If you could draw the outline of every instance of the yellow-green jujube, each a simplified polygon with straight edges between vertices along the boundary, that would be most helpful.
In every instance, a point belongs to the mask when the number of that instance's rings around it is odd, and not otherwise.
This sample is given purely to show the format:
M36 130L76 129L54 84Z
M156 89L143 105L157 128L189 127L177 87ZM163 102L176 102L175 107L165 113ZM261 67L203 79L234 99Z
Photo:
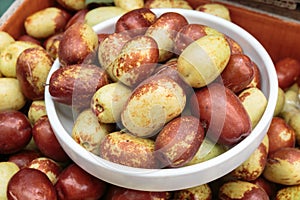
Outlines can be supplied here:
M91 26L97 25L99 23L114 17L119 16L126 13L128 11L124 9L123 8L114 6L105 6L103 7L98 7L91 10L87 12L87 13L85 16L85 23Z
M6 200L7 198L7 186L9 181L14 174L19 171L19 167L13 162L0 162L0 197L1 200Z
M225 68L229 60L230 56L230 47L228 43L223 35L207 35L195 41L185 48L178 58L178 63L177 67L179 72L185 80L191 86L195 88L199 88L205 86L215 80Z
M0 78L0 100L1 98L0 105L0 111L9 110L18 110L22 108L26 103L27 99L26 98L23 94L21 90L21 87L19 81L15 78L11 78L4 77Z
M21 41L15 41L10 44L3 49L0 54L0 71L4 77L16 77L16 66L17 60L19 56L25 49L32 48L42 48L42 47L38 45L31 42Z

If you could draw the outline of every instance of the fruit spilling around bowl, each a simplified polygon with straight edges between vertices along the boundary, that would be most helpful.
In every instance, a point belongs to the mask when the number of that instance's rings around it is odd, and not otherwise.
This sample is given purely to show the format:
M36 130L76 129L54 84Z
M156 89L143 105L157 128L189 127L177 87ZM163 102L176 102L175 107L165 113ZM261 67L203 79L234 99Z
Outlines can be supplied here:
M65 26L66 34L58 27L59 32L43 39L45 48L54 60L59 55L49 74L62 73L53 78L56 84L49 84L50 80L45 81L44 74L48 73L49 68L40 68L42 62L33 63L42 50L26 50L19 60L17 76L22 87L18 91L10 91L11 96L24 92L32 103L28 112L29 121L32 125L32 141L26 140L27 146L15 153L0 155L0 171L8 168L0 182L0 197L5 196L7 183L10 189L6 192L24 199L26 192L20 192L18 173L9 184L10 177L17 172L29 174L28 181L29 185L38 180L47 187L49 191L53 191L52 183L59 199L68 198L111 199L116 197L126 199L133 196L142 198L179 199L192 195L196 198L213 199L223 192L216 184L220 186L227 177L219 178L227 174L233 179L244 180L235 184L224 185L234 190L236 185L254 188L249 195L261 194L264 198L264 193L248 181L266 183L261 180L268 150L267 137L263 137L267 130L275 103L274 74L269 57L259 43L250 35L235 25L211 16L180 9L138 9L91 28L75 21L82 21L88 9L79 10L66 24L67 17L62 11L57 13ZM135 117L133 122L128 120L134 113L152 120L153 128L138 124L140 117ZM199 116L201 107L206 103L219 112L205 112ZM41 39L25 35L18 39L41 44ZM147 1L147 7L163 6L161 1ZM212 98L219 102L223 100L222 95L228 97L226 107L215 103ZM47 83L45 89L45 105L40 96L43 82ZM25 54L31 55L31 68L26 68ZM179 6L190 9L184 0L179 0L174 7ZM149 106L139 105L138 91L143 91L142 101ZM220 121L231 121L234 132L230 134L230 128ZM25 76L31 70L36 81L32 82ZM213 49L216 45L220 45L218 57L214 57ZM108 6L98 10L114 11L123 12L120 8L115 10ZM24 103L26 99L22 102L6 102L6 106ZM205 71L198 63L209 68L213 66L212 71ZM50 86L55 86L50 90L56 90L53 96L48 95ZM49 180L35 171L40 170L48 176ZM242 117L236 117L236 110L242 110ZM162 30L157 28L165 23L171 23ZM222 132L222 138L216 135L215 130ZM34 187L42 193L46 192L41 187ZM133 17L140 23L129 23ZM220 114L226 110L233 111L226 115ZM61 43L61 55L58 45L61 40L66 41ZM166 17L176 17L178 20L171 20ZM192 56L194 52L198 52L196 59ZM124 113L124 105L130 106ZM80 39L81 31L86 37ZM242 126L238 121L247 121ZM45 27L43 23L39 23L39 27ZM46 56L49 62L55 61ZM134 95L132 102L127 100ZM14 141L23 140L20 136ZM117 18L121 21L117 27ZM31 168L30 172L22 168ZM199 71L204 72L204 79ZM58 95L61 91L65 95ZM32 25L31 30L36 31ZM149 91L149 86L154 89ZM202 99L199 94L204 94ZM176 21L177 26L172 25Z
M254 80L254 73L256 65L243 51L239 44L227 35L220 32L216 29L203 24L189 23L185 16L179 13L170 11L157 15L150 9L143 8L131 10L116 20L116 28L114 32L108 34L100 43L95 53L90 51L96 48L87 48L86 54L97 54L99 62L98 66L88 59L84 61L83 57L69 59L72 54L67 51L68 46L73 47L72 52L82 52L85 48L81 48L83 44L94 44L87 42L89 37L82 37L80 33L84 31L85 35L97 35L86 24L76 23L69 27L64 33L61 40L58 53L60 67L51 76L49 84L49 92L55 101L71 106L78 111L79 116L76 120L72 132L72 137L88 150L98 137L85 130L81 115L83 110L90 109L98 120L94 120L96 124L100 124L100 129L108 129L101 139L97 139L98 149L92 149L96 154L105 159L116 163L132 167L149 168L159 168L180 167L186 165L195 155L205 137L214 142L229 148L235 145L249 135L256 124L251 122L250 114L237 95L251 87L250 83ZM259 121L267 105L267 99L258 87L255 88L262 93L262 105L254 117ZM136 21L134 26L127 25L131 19L137 19L142 15L151 17ZM239 47L240 53L234 53L232 43ZM104 124L108 123L115 124L115 130ZM260 81L261 75L259 71L256 75ZM103 92L107 87L112 89L108 92ZM79 133L77 124L83 127ZM200 35L191 39L189 35ZM110 115L110 121L106 120ZM99 134L97 130L93 134Z
M264 49L255 50L260 44L244 30L228 21L204 13L182 9L147 9L143 8L130 11L120 16L101 23L93 27L100 39L98 47L82 62L81 58L76 61L78 65L96 65L106 76L98 76L103 85L97 85L96 83L86 84L93 79L91 70L87 69L76 73L58 74L74 64L60 63L60 53L48 76L49 85L46 92L47 113L54 114L49 119L60 143L76 163L85 166L89 172L102 179L123 185L124 179L113 180L104 173L119 173L135 179L130 187L139 188L138 182L150 175L151 187L161 179L159 174L169 170L169 181L181 177L173 174L182 170L182 176L191 175L187 167L200 173L199 167L204 170L212 170L211 165L221 165L222 155L227 160L233 158L235 153L244 152L248 156L258 147L264 136L263 131L269 126L275 103L271 98L276 92L277 87L272 89L274 73L274 68ZM226 169L227 173L242 163L245 159L233 161ZM83 24L75 22L68 30L81 31ZM127 25L130 18L139 20L132 26ZM97 167L93 169L82 163L91 162ZM74 43L87 43L84 39L75 39ZM54 77L61 77L55 83L57 89L53 90ZM80 103L81 95L91 98ZM136 17L146 13L150 18L142 18ZM68 45L75 47L69 51L76 52L76 45L69 43ZM68 96L61 95L59 91L68 91ZM254 143L249 151L249 146L247 139ZM208 154L213 148L217 149L215 154ZM200 178L203 183L212 178ZM67 97L68 103L58 100ZM249 37L254 40L245 45ZM247 149L242 143L247 143ZM79 27L72 30L72 26ZM136 174L143 174L139 178ZM269 70L266 65L271 65Z

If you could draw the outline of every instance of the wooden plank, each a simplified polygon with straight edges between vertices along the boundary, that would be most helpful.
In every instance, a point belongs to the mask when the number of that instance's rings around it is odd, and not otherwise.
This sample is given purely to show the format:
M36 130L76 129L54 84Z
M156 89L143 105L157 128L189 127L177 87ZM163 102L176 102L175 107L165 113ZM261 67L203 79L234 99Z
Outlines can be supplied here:
M286 18L280 17L277 15L273 15L267 12L264 12L244 6L235 4L224 0L215 1L203 0L186 0L192 5L193 9L202 4L212 2L225 4L229 8L231 15L232 21L246 30L259 40L269 53L274 62L278 61L280 59L289 56L300 60L300 53L299 49L300 43L299 37L300 29L300 22L295 20L289 20ZM1 18L0 29L9 33L15 38L17 38L25 33L23 21L32 13L50 6L56 6L57 4L55 0L16 0L9 10L5 14L5 18Z
M275 17L271 15L265 14L260 13L249 10L242 9L236 6L226 5L229 7L233 22L237 24L246 30L259 40L259 41L266 49L272 58L275 62L282 58L287 57L292 57L300 60L300 51L296 49L300 47L299 33L300 33L300 22L291 21Z
M300 23L299 21L284 17L268 12L248 7L248 6L237 4L235 2L222 0L216 0L212 1L206 0L188 0L189 2L194 8L205 3L220 3L225 5L230 11L232 22L242 27L251 34L263 45L270 55L273 61L275 62L282 58L287 57L292 57L300 60L300 51L298 50L300 46L299 34L300 32Z
M10 34L16 39L20 36L25 33L24 24L25 19L31 14L37 11L51 6L55 6L57 1L53 0L16 0L6 12L5 12L1 18L0 30L8 32Z
M283 1L280 5L277 3L281 1L273 1L273 3L266 3L260 2L257 0L247 0L249 1L241 0L229 0L229 2L234 2L247 6L251 8L254 8L271 13L286 17L297 20L300 20L300 7L298 2L298 7L296 2L295 1L293 5L289 6L291 4L286 3L286 6Z

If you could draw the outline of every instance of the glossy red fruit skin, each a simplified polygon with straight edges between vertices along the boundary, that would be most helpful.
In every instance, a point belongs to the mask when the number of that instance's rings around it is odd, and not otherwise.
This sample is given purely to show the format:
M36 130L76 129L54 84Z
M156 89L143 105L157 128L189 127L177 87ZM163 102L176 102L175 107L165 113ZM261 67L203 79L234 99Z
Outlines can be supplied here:
M71 105L75 108L81 110L90 106L90 101L94 93L101 87L109 83L108 74L101 68L93 64L77 64L75 65L69 65L58 69L53 72L49 81L49 92L54 100L60 103Z
M32 199L39 200L56 200L57 198L56 192L54 186L45 174L37 169L24 168L20 170L10 179L8 183L7 190L7 196L8 200L34 200Z
M161 192L143 191L130 189L117 186L113 185L109 185L109 186L103 200L148 200L169 200L171 195L170 192Z
M275 63L275 67L277 75L278 80L278 84L280 88L285 89L292 85L297 79L300 75L300 62L297 60L293 58L288 57L278 61Z
M205 135L204 129L199 119L193 116L186 115L178 117L172 120L167 124L164 127L158 134L155 140L155 150L154 154L161 164L161 167L179 167L183 166L191 160L197 152L204 139Z
M70 159L58 141L54 133L50 123L47 115L44 115L37 120L32 129L32 133L34 141L39 150L41 151L43 155L52 159L59 162L66 162L70 160Z
M28 164L33 160L41 156L41 153L33 150L28 150L24 149L14 154L10 155L8 161L13 162L21 169L22 168L27 167Z
M294 129L288 125L284 119L280 117L273 117L269 128L267 134L268 134L269 142L269 154L270 154L276 151L281 148L288 147L295 147L296 143L296 134Z
M98 200L103 196L105 192L107 187L107 183L93 176L85 171L77 165L73 163L68 166L61 172L55 185L55 186L59 200L81 199Z
M242 140L251 133L252 127L251 121L249 116L243 105L237 96L231 90L220 84L216 83L209 84L209 86L195 91L195 93L191 96L190 101L191 111L192 115L199 118L206 128L206 135L213 140L223 145L232 146L236 144Z
M141 35L145 33L148 27L154 23L156 19L156 15L148 8L138 8L140 9L135 9L126 13L119 18L115 25L115 32L118 33L126 31L128 31L131 36L134 37L134 36Z
M223 84L230 89L235 93L241 92L244 89L249 85L254 77L254 69L253 64L251 60L247 55L243 54L234 54L230 56L230 60L221 74L222 80L223 80Z
M4 111L0 112L0 154L11 154L16 152L22 149L29 143L32 136L32 128L29 120L26 116L26 115L19 111L11 110L7 111Z

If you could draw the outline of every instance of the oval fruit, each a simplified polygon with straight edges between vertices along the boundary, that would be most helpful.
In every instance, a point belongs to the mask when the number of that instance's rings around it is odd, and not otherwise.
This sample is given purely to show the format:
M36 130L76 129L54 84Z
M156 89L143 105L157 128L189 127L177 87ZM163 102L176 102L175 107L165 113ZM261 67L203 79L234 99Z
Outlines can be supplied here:
M67 30L65 30L59 44L58 49L58 57L61 65L64 66L74 64L78 64L82 63L86 60L88 60L88 56L91 56L95 51L98 46L98 38L96 32L88 25L87 24L78 22L69 27Z
M101 123L117 123L121 121L121 113L125 104L127 100L131 94L131 89L123 84L122 84L118 82L116 83L111 83L104 86L98 89L94 94L91 101L91 107L92 111L96 116Z
M178 70L189 85L195 88L199 88L205 86L215 80L221 73L225 68L230 58L230 48L228 43L224 36L218 35L206 35L195 41L185 48L183 52L179 55L178 60Z
M108 73L113 80L114 81L120 81L124 84L130 87L133 87L150 76L155 69L158 60L159 54L157 43L151 37L143 36L136 36L125 44L119 54L112 63L105 68Z
M49 84L49 92L54 100L58 102L73 106L81 109L86 108L90 106L90 102L93 95L99 88L109 83L108 76L106 72L98 66L94 65L76 64L78 65L71 65L57 69L51 76Z
M1 98L0 105L0 111L11 110L19 110L24 107L27 101L27 100L23 93L19 82L16 78L12 78L0 77L0 100Z
M295 148L285 147L287 148L283 148L279 149L273 153L269 154L269 156L263 175L267 180L280 184L285 185L296 185L300 183L300 167L299 169L300 161L300 150L296 148Z
M16 66L17 60L19 56L25 49L32 48L42 48L42 47L34 43L25 41L15 41L6 46L0 53L0 68L1 74L5 76L6 77L16 77Z
M297 87L297 91L293 90L294 89L289 89L285 91L284 92L285 99L282 111L280 114L288 123L291 116L292 115L288 116L290 115L285 116L285 114L290 114L294 112L298 112L298 107L300 104L300 100L298 96L298 85Z
M113 132L109 134L101 141L100 148L100 154L99 152L100 157L113 162L124 165L133 167L142 168L157 168L157 163L154 154L154 141L150 139L137 137L125 132L121 132L117 131L118 132Z
M47 114L46 110L45 101L43 100L35 100L37 101L32 101L32 103L31 103L27 114L28 118L32 125L34 125L37 120L44 115L45 115Z
M69 161L69 158L59 143L53 131L51 126L47 115L40 117L36 123L34 125L32 129L32 135L35 143L38 148L42 153L43 155L56 161L63 162Z
M230 200L228 199L241 200L255 199L264 200L269 200L269 197L265 191L260 187L252 183L245 181L241 181L237 180L239 181L231 181L224 183L221 187L219 191L219 200Z
M16 174L15 173L8 183L7 190L7 196L8 200L18 199L27 200L32 200L33 196L36 199L47 199L56 200L57 198L56 192L54 187L53 185L46 175L42 172L36 169L26 168L22 168L24 169L20 169Z
M292 85L300 75L300 63L298 60L291 58L287 57L278 61L275 63L275 67L277 75L279 87L283 89L285 89Z
M59 178L55 184L55 188L57 192L57 195L60 200L79 199L92 199L96 200L101 198L105 192L107 187L107 183L93 176L85 171L76 164L72 163L65 168L60 174Z
M286 123L285 120L279 117L273 117L269 128L267 134L269 138L269 152L270 154L276 151L281 148L288 147L295 147L296 141L296 134L293 128Z
M179 167L184 165L190 161L196 153L203 141L205 135L204 130L198 118L191 116L180 116L168 122L158 134L155 140L155 153L156 158L160 161L162 167Z
M97 155L99 154L99 149L100 143L105 136L114 130L115 127L114 124L107 124L99 122L97 116L95 116L91 109L88 109L81 112L76 119L73 126L71 136L76 142L82 146L87 150Z
M218 143L231 146L237 143L250 134L252 129L251 125L251 121L249 116L242 103L239 99L231 90L220 84L216 83L213 83L207 87L197 90L192 96L190 100L191 106L191 111L193 115L200 118L200 120L206 124L208 129L207 132L207 136Z
M42 39L46 38L60 32L64 31L66 25L71 16L68 12L59 8L55 7L49 7L35 12L27 17L24 22L24 26L27 33L29 35L35 38Z
M300 122L299 124L300 120L300 112L292 112L290 113L291 115L289 122L288 121L289 127L290 125L295 132L296 142L297 146L298 145L300 144Z
M0 180L0 199L4 199L3 200L7 199L7 186L9 181L13 175L19 171L19 168L15 163L11 162L0 162L0 175L1 173Z
M34 48L30 48L23 51L19 56L17 60L16 69L16 76L20 84L22 91L26 98L33 100L42 100L44 97L45 86L48 74L53 64L53 60L46 50L42 49Z
M229 61L224 69L221 74L221 77L224 85L230 89L235 93L238 93L245 89L251 82L254 77L254 68L251 60L247 55L243 54L233 54L232 56L231 54Z
M185 106L186 102L186 94L178 84L172 78L165 76L153 76L141 83L133 92L126 103L123 111L121 114L121 120L124 127L128 129L131 134L141 137L150 137L158 133L158 132L164 125L172 119L178 116L183 110Z
M30 123L26 115L19 111L9 110L11 111L4 111L0 112L0 154L10 154L15 153L20 150L22 149L29 143L32 136L32 128Z
M156 16L150 9L146 8L138 8L140 9L135 9L126 13L120 17L117 21L115 25L115 31L116 33L126 31L132 36L141 35L139 34L144 34L148 27L153 24L156 19Z
M217 83L213 83L207 87L197 90L190 99L191 107L192 114L197 117L200 117L200 120L206 124L208 129L207 132L207 136L220 144L228 145L230 146L235 144L242 140L245 137L250 134L251 130L251 121L249 116L242 103L236 95L230 90L222 85Z

